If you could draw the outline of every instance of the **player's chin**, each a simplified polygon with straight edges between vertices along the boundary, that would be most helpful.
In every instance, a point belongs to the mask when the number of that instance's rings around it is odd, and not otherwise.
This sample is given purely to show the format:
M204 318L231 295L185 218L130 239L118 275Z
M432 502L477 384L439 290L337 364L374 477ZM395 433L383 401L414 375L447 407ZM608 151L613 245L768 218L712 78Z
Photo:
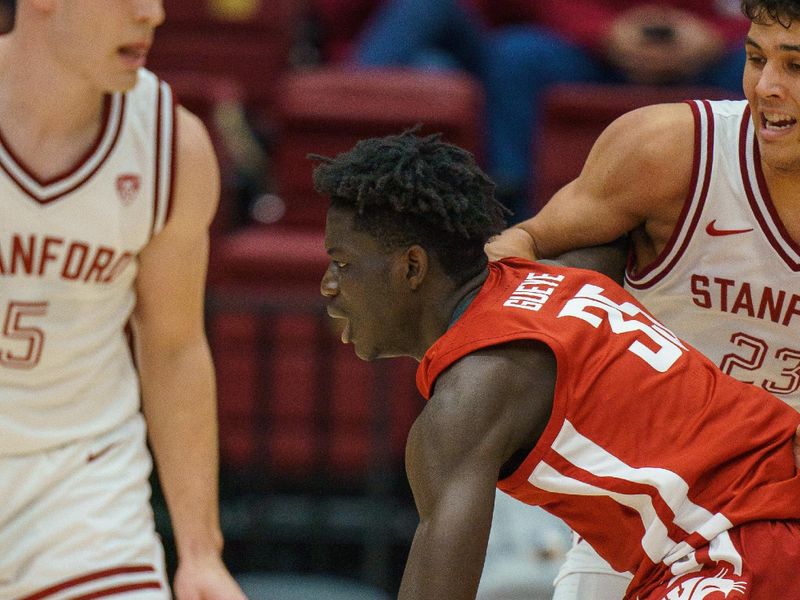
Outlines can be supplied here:
M371 345L362 343L356 340L350 341L353 345L356 356L361 360L369 362L374 360L380 357L380 353Z
M366 351L362 348L356 343L354 343L354 350L357 357L363 361L369 362L375 359L376 355L372 352Z

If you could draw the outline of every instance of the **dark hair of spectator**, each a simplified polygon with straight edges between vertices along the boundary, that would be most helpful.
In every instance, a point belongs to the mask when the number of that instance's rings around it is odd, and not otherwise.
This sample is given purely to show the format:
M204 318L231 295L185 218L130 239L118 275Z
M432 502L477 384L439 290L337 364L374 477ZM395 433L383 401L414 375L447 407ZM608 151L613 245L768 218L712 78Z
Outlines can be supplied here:
M742 12L754 23L765 25L777 23L788 29L794 21L800 20L800 3L796 0L742 0L741 5Z
M322 163L315 168L313 177L315 189L321 194L329 197L333 206L353 209L355 227L370 234L381 242L388 251L417 244L434 254L449 277L458 283L468 280L485 268L487 260L483 248L485 243L505 227L504 215L508 212L494 197L494 184L478 166L472 154L457 146L443 142L440 134L419 137L414 128L398 135L362 140L352 149L333 158L314 155L309 157Z

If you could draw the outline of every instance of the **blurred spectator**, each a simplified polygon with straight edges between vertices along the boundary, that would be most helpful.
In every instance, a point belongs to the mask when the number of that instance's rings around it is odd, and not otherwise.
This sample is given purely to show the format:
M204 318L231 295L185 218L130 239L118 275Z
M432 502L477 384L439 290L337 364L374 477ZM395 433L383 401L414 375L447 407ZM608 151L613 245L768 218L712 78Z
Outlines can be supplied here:
M319 22L323 55L328 62L352 64L361 67L410 67L422 69L457 69L469 72L485 85L490 82L488 71L497 61L492 58L494 40L505 28L517 23L528 23L537 20L535 4L532 0L438 0L434 3L422 0L314 0L314 8ZM487 89L489 115L482 118L487 124L487 143L482 158L488 171L498 180L498 196L520 219L527 216L527 200L518 195L519 185L506 185L504 173L514 168L503 168L495 151L503 144L494 134L495 121L491 116L493 94ZM544 48L557 48L562 44L551 31L530 29L530 33L540 38L539 45ZM560 70L541 78L542 86L563 79L564 73Z
M629 0L436 0L314 0L320 23L324 58L334 62L348 62L361 66L406 66L418 68L455 68L467 70L482 81L487 97L485 166L498 185L498 196L514 213L513 221L529 216L532 152L541 95L551 84L563 82L678 84L712 85L730 90L732 97L741 97L741 72L745 56L740 46L749 22L739 14L738 0L665 0L661 2Z
M330 64L337 64L348 60L352 52L356 40L379 5L381 0L310 0L310 14L315 21L318 29L317 36L323 62Z
M551 83L569 81L620 83L707 85L731 90L731 97L742 98L741 81L744 53L741 43L750 23L738 12L738 0L665 0L659 3L634 0L530 0L531 5L537 5L539 23L562 36L557 44L551 44L553 37L543 38L540 29L532 26L511 26L493 36L485 80L488 98L489 170L510 196L526 197L531 185L532 143L542 94Z

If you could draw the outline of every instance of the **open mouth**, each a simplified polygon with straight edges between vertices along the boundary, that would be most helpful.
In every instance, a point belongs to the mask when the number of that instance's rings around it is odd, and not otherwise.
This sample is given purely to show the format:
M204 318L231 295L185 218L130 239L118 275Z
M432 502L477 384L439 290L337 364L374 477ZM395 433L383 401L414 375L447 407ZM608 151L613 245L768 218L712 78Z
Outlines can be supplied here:
M768 131L779 132L787 131L797 124L797 119L789 115L777 112L761 112L761 124L764 129Z
M134 44L121 46L117 51L118 55L129 65L137 67L141 67L145 64L149 49L149 44L140 43L138 44Z
M341 341L345 344L349 343L351 339L351 327L350 320L342 314L328 307L327 312L330 317L336 320L336 328L341 334Z

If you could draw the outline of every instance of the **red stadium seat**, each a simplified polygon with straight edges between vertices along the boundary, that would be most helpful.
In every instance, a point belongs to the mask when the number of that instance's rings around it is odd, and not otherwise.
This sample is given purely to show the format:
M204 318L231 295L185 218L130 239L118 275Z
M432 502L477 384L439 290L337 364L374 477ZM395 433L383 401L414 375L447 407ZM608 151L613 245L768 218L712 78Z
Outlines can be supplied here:
M247 105L261 116L268 115L275 99L277 78L288 68L290 52L296 29L305 4L298 0L165 0L166 21L157 31L149 59L149 67L157 73L192 70L234 78L245 90Z
M401 469L406 434L422 403L414 383L415 362L398 360L390 364L361 362L350 348L342 345L330 319L323 311L321 299L285 294L281 297L254 296L234 302L212 294L209 304L209 336L215 360L218 382L221 456L222 468L283 483L316 480L363 482L373 468Z
M324 248L322 231L316 230L294 230L256 226L248 226L230 234L216 237L212 242L209 272L209 285L219 291L227 288L232 295L238 290L262 293L280 293L288 289L293 289L314 295L318 294L320 280L327 266L329 258Z
M221 181L221 194L219 208L211 228L212 236L231 230L237 222L235 174L234 158L230 150L230 141L221 125L220 113L243 105L244 99L244 91L237 81L228 77L192 71L179 71L177 72L164 72L159 75L171 85L176 101L201 119L208 130L220 165Z
M328 203L313 191L311 176L314 164L306 156L311 153L333 156L350 148L360 139L397 133L418 124L422 125L421 133L441 132L446 140L476 152L481 145L482 131L480 117L483 100L479 85L467 75L448 73L424 73L406 70L356 70L331 69L290 73L281 81L281 92L276 109L278 132L275 160L275 169L279 196L285 204L285 210L276 223L283 226L313 228L321 232Z
M718 99L731 98L730 93L722 89L672 86L605 85L591 84L560 84L552 87L546 95L543 103L541 125L538 136L534 141L536 149L534 171L536 185L533 195L534 208L538 210L554 193L578 175L595 140L612 121L624 113L646 105L681 101L695 98Z

